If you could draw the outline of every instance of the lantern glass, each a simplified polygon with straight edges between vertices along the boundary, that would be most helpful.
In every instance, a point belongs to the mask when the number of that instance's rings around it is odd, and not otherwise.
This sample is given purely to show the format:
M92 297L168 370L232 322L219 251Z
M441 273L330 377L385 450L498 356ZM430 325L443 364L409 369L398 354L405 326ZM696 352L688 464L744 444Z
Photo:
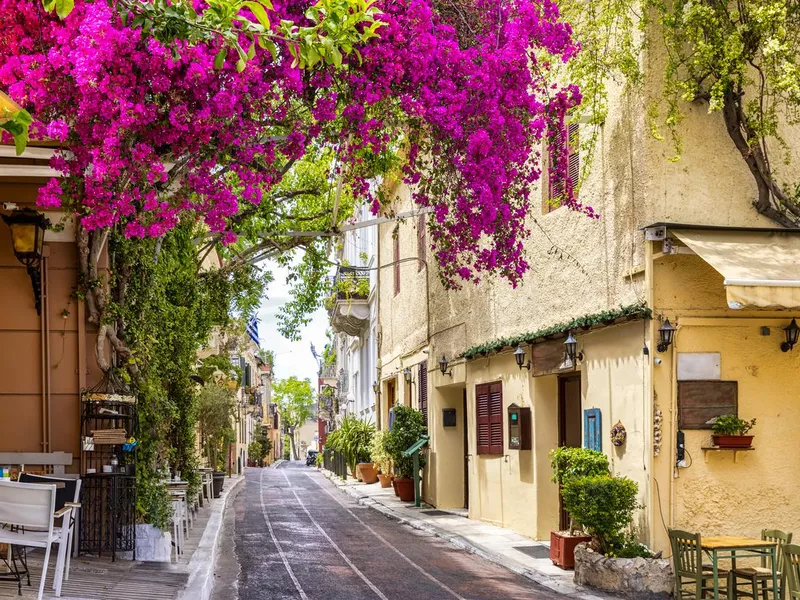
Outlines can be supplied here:
M566 355L570 362L574 363L575 361L577 349L577 341L571 331L570 331L567 338L564 343Z
M406 383L410 383L412 378L411 370L407 367L403 370L403 372Z
M32 209L15 210L11 215L3 216L10 229L13 249L18 260L26 266L37 266L42 256L44 233L47 221L43 215Z
M38 229L35 224L27 223L14 224L10 226L13 246L15 254L30 254L38 250L37 237Z
M659 343L656 348L660 352L665 352L673 342L674 337L674 333L676 329L670 322L667 318L659 329Z
M442 374L446 374L448 365L448 362L445 356L442 356L442 357L439 362L440 370Z
M515 360L518 367L522 368L524 362L525 356L525 352L519 344L514 353Z

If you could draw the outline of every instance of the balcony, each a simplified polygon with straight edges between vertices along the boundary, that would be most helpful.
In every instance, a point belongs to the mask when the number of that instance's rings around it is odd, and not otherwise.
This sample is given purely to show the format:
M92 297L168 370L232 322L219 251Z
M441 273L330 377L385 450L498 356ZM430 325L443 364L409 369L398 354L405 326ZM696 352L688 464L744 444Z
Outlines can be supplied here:
M334 291L326 304L331 316L331 325L334 332L347 334L353 336L359 336L369 323L370 317L370 310L368 298L370 291L370 281L368 271L349 267L340 267L334 279Z

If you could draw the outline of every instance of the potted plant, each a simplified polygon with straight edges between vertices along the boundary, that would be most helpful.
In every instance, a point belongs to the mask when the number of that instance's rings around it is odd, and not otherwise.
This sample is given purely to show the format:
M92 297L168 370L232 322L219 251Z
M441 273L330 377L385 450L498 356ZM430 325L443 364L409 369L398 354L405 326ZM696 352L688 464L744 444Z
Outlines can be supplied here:
M746 434L756 425L756 418L746 421L732 414L727 414L715 418L711 420L713 434L712 436L714 445L723 448L750 448L754 436Z
M584 448L561 447L550 451L551 466L553 470L553 481L559 485L559 490L563 491L570 482L579 478L595 476L609 476L608 457L601 452ZM571 511L567 508L565 503L565 508L570 514L570 525L567 531L551 531L550 558L554 564L564 569L574 568L574 550L578 544L591 541L591 537L578 530Z
M382 488L387 488L392 485L391 468L391 456L387 448L389 440L389 430L382 430L376 432L372 439L371 452L372 459L379 469L378 478Z
M373 425L359 419L352 415L348 415L341 423L332 442L330 435L327 444L330 448L343 454L353 477L357 478L359 474L365 483L375 483L377 479L377 471L370 459L370 450L375 429Z
M395 409L395 419L393 427L389 435L389 441L387 445L393 464L396 476L393 482L395 491L402 501L407 502L414 501L414 461L413 457L403 455L403 451L409 448L418 441L420 437L426 433L423 414L419 411L399 404ZM420 452L419 459L419 469L424 468L426 460L426 455Z

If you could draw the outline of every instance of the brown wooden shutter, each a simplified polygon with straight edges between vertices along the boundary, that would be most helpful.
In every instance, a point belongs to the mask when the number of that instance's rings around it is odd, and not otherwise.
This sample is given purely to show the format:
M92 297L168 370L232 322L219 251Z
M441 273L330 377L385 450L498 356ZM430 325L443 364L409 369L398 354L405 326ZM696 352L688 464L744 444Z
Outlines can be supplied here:
M428 426L428 382L427 361L423 361L419 366L418 386L419 392L419 409L423 415L425 425Z
M426 259L427 247L426 238L426 224L425 213L418 215L417 239L418 245L418 256L420 260L418 262L418 271L423 269Z
M400 291L400 264L399 231L395 231L393 239L393 259L394 263L393 267L394 277L394 294L397 295Z
M580 174L579 132L579 127L577 123L571 123L568 128L569 141L568 146L569 153L568 158L568 174L575 188L579 182Z
M567 146L568 175L572 181L574 187L577 185L580 176L579 127L578 123L572 123L567 126L568 141ZM566 194L565 180L553 176L553 172L551 168L550 156L548 152L548 189L549 193L548 212L557 209L560 204L551 202L559 200ZM561 139L560 131L556 139L556 143L560 143Z
M477 434L477 454L503 454L503 413L502 384L498 383L476 385L476 412Z

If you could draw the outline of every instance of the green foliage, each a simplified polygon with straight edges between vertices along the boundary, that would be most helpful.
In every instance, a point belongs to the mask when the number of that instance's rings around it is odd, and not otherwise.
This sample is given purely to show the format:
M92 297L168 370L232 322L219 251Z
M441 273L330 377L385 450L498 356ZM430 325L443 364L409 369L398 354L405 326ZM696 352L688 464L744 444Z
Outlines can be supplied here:
M370 462L370 452L375 431L374 425L361 420L352 415L347 415L337 429L328 436L326 444L329 448L343 455L354 477L356 477L356 468L359 462Z
M609 475L609 466L608 457L603 453L592 449L568 447L564 446L551 450L549 454L553 471L552 482L564 484L576 478Z
M387 448L393 462L394 469L397 476L407 478L414 477L414 464L413 457L405 457L402 453L416 443L427 431L423 414L419 411L407 406L397 405L395 409L395 418L393 427L390 433ZM427 457L423 451L419 453L419 467L424 468Z
M25 149L29 138L29 129L32 122L32 117L25 109L20 109L15 111L4 111L0 116L0 130L4 130L13 136L15 144L15 150L17 155L21 155Z
M302 425L312 417L312 407L314 396L309 379L301 380L294 376L273 383L273 399L280 408L281 420L289 435L292 453L295 460L299 459L298 450L295 443L295 430ZM288 446L284 450L285 454Z
M282 458L285 460L291 460L290 448L291 444L291 440L288 434L284 436L283 445L283 451Z
M201 444L204 454L208 458L210 467L218 471L224 468L225 451L228 443L235 439L235 431L232 426L235 412L235 394L229 387L212 384L206 384L198 394L197 405L197 410L201 439Z
M629 528L628 532L624 535L621 542L606 552L606 556L618 558L652 558L654 553L644 544L639 542L636 538L633 528Z
M637 497L639 488L635 482L625 477L619 478L606 475L571 478L562 487L562 494L564 506L571 516L594 540L599 550L604 554L625 544L623 530L631 525L634 510L638 507Z
M392 457L388 448L390 440L390 432L385 429L374 432L370 452L372 461L377 464L380 472L386 475L390 475L392 468Z
M260 442L256 441L252 441L248 446L248 457L253 461L259 463L263 461L265 455L263 447Z
M630 320L650 318L651 310L643 304L635 304L583 316L568 322L556 325L529 333L503 338L472 347L461 354L463 358L472 359L501 351L506 348L514 348L520 344L527 344L539 341L549 336L565 333L570 330L588 329L594 326L613 323L616 319L626 319Z
M316 455L315 462L315 466L319 468L323 467L324 461L324 456L322 452L320 452Z
M749 421L744 420L732 414L726 414L712 419L712 430L714 434L721 435L746 435L756 424L755 418Z

